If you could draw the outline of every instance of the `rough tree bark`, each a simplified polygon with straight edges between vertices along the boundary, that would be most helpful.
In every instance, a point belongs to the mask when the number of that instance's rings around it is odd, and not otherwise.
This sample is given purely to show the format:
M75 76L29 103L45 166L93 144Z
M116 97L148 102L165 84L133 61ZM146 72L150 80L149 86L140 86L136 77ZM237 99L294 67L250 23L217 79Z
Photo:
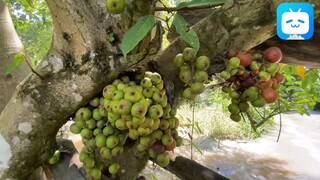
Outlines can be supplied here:
M111 15L106 12L105 1L94 0L90 1L84 0L73 1L55 0L47 0L52 16L54 25L54 35L53 44L47 56L36 69L41 77L31 73L19 86L0 117L0 150L8 154L9 159L2 164L4 168L0 168L0 179L24 179L52 153L55 145L55 135L59 128L63 125L73 112L90 99L121 72L152 60L156 59L153 67L163 75L166 82L173 82L176 90L183 86L176 76L177 71L172 62L174 56L187 45L178 39L164 51L160 51L161 36L160 31L156 29L156 36L148 36L126 59L120 54L118 46L120 42L112 43L106 41L107 34L113 32L118 40L122 39L124 32L136 21L139 16L152 12L152 7L155 2L146 0L137 0L127 1L127 12L122 15ZM210 69L211 74L218 72L223 68L223 64L216 56L226 51L230 46L241 49L247 50L261 43L274 35L275 21L275 10L281 0L258 1L244 0L241 6L215 12L193 27L197 32L202 43L202 47L199 53L214 57ZM131 168L137 173L140 169Z
M12 63L12 59L16 53L20 51L22 47L22 43L17 33L16 32L7 7L4 0L0 0L0 87L1 91L0 96L0 113L4 108L11 97L18 83L20 83L30 72L29 68L25 62L17 68L10 74L5 74L5 69ZM1 167L1 162L0 165Z

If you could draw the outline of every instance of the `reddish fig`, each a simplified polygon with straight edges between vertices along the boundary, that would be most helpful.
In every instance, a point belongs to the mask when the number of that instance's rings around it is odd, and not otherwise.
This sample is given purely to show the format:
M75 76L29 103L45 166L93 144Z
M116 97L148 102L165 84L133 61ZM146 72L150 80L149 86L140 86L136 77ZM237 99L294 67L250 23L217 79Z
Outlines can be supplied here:
M274 103L279 97L279 93L275 90L271 88L266 88L268 89L264 89L262 93L262 97L264 98L266 102L270 104L270 103Z
M250 53L244 52L239 52L237 55L237 56L240 60L240 65L241 65L245 67L249 66L252 62L252 58L253 59Z
M282 57L282 53L280 49L281 48L275 47L271 47L267 49L266 49L263 54L263 55L266 59L268 61L274 63L279 63L281 61Z

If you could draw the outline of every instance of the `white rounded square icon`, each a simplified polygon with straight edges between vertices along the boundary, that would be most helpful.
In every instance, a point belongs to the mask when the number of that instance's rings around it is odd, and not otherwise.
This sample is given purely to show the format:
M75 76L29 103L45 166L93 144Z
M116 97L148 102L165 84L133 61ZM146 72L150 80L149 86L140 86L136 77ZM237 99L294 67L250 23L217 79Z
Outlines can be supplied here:
M305 34L309 32L309 17L308 13L303 12L299 12L302 10L300 8L297 12L293 12L291 8L290 10L289 8L290 12L286 12L282 14L281 23L282 21L282 32L286 34Z

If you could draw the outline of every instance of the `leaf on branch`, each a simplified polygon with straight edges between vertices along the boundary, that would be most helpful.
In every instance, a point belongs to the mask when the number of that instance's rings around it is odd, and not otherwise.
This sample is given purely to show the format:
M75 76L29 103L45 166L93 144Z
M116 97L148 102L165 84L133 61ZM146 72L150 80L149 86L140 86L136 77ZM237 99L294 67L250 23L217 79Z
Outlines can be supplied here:
M125 57L126 57L127 54L144 38L155 24L156 23L155 18L153 15L148 15L146 16L140 17L135 25L129 29L129 30L125 35L121 44L121 46L120 48Z
M182 39L188 43L196 52L199 50L200 44L199 39L195 31L193 30L189 30L189 32L187 27L188 23L187 22L181 15L177 14L174 17L173 21L173 25L175 26L177 33L179 33Z
M13 62L7 67L6 68L5 73L8 74L12 73L13 70L17 67L23 63L24 58L23 54L19 53L15 55L13 59Z
M219 4L224 3L227 1L225 0L192 0L194 1L185 2L181 2L177 7L177 9L188 8L190 8L202 6L210 6L221 5Z
M192 142L192 146L194 146L198 151L201 155L203 155L203 151L199 145L195 143Z

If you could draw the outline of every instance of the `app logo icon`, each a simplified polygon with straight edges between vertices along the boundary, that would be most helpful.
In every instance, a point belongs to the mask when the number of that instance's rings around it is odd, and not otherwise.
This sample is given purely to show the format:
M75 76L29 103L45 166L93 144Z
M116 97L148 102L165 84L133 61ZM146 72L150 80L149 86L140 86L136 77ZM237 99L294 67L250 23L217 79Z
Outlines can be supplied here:
M314 11L312 5L308 3L283 3L278 6L277 11L277 34L281 39L286 40L306 40L310 39L313 35L314 31Z

